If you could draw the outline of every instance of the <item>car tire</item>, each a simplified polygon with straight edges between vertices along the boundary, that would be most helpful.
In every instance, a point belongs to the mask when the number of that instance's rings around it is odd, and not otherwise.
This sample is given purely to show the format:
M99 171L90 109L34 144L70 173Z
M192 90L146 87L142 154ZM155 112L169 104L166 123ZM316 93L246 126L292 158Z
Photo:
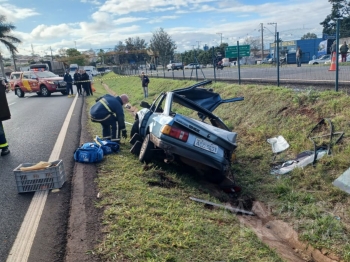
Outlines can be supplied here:
M41 92L43 96L48 97L52 94L51 93L46 86L41 86Z
M67 95L67 91L61 91L62 96L63 95Z
M132 126L130 134L130 137L133 137L135 133L139 133L139 119L135 120L135 121Z
M24 96L24 93L20 88L16 88L16 95L21 98L25 97Z
M130 150L131 153L137 156L138 154L139 156L140 152L142 146L142 142L138 141L137 140Z
M40 92L36 92L38 96L42 96L41 92L39 91Z
M152 148L153 144L150 140L150 134L147 134L142 144L140 151L139 158L140 162L148 164L150 161L151 163L152 155L153 155Z

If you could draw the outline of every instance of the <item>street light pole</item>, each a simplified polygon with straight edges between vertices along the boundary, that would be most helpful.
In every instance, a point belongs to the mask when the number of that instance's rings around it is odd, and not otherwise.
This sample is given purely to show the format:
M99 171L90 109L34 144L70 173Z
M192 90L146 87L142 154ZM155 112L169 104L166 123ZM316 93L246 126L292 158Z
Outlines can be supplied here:
M221 44L219 45L222 45L222 33L215 33L221 36Z
M275 47L274 50L275 48L274 55L274 60L276 57L276 53L277 49L276 46L278 43L277 44L278 40L276 39L277 37L277 23L275 22L271 23L268 23L268 25L275 25Z
M200 41L196 41L198 44L198 50L199 48L199 44L202 42Z

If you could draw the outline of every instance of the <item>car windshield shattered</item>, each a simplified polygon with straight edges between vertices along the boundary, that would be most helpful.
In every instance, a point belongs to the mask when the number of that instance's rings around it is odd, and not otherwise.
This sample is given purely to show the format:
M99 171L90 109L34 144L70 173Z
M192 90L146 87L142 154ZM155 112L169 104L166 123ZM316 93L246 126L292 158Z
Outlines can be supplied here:
M51 72L47 71L42 71L44 72L35 72L36 75L40 78L51 78L58 77L58 76Z

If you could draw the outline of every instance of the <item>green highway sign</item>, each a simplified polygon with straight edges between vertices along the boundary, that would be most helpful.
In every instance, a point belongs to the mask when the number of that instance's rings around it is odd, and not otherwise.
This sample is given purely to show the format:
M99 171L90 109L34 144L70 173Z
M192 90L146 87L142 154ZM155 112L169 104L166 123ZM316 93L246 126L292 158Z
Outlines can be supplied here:
M225 57L228 58L237 58L238 56L238 50L237 46L228 46L225 51ZM239 53L240 57L243 57L250 56L250 45L240 45L239 48Z

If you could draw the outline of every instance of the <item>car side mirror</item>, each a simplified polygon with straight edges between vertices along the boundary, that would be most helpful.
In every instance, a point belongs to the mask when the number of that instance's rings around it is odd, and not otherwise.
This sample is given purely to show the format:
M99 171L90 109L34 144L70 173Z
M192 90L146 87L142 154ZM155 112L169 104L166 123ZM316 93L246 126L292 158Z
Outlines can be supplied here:
M149 109L150 107L149 103L144 101L141 101L140 105L142 108L146 108Z

